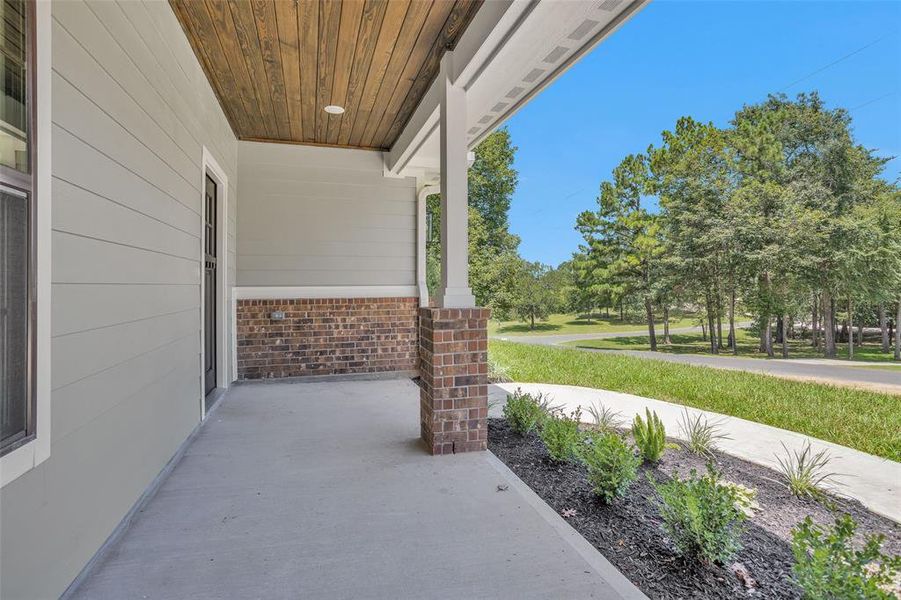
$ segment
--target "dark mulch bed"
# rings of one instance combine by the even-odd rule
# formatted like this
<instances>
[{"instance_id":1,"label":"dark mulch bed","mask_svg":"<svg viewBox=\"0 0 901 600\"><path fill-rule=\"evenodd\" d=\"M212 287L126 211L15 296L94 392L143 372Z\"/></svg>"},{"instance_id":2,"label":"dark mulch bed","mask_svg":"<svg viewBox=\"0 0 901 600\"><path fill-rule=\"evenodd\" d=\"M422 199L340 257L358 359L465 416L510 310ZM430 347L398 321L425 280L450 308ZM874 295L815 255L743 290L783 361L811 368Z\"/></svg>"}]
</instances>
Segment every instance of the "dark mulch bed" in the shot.
<instances>
[{"instance_id":1,"label":"dark mulch bed","mask_svg":"<svg viewBox=\"0 0 901 600\"><path fill-rule=\"evenodd\" d=\"M511 430L503 419L489 419L489 448L513 471L558 513L574 508L577 515L566 520L651 599L709 598L714 599L755 598L777 599L802 597L792 578L791 528L808 515L819 523L832 523L835 517L827 508L813 501L802 501L791 495L772 470L720 453L715 457L724 479L757 489L760 508L748 522L741 540L743 547L733 561L744 566L756 583L756 587L748 589L731 570L731 565L702 565L676 556L662 530L653 489L647 479L647 474L662 482L675 473L685 476L693 469L705 471L704 460L683 449L668 450L659 465L642 467L638 478L625 497L610 505L605 505L593 495L583 465L552 463L537 435L520 436ZM859 524L858 533L882 533L887 537L884 550L893 554L901 553L901 527L893 521L871 513L854 500L831 498L838 510L850 514Z\"/></svg>"}]
</instances>

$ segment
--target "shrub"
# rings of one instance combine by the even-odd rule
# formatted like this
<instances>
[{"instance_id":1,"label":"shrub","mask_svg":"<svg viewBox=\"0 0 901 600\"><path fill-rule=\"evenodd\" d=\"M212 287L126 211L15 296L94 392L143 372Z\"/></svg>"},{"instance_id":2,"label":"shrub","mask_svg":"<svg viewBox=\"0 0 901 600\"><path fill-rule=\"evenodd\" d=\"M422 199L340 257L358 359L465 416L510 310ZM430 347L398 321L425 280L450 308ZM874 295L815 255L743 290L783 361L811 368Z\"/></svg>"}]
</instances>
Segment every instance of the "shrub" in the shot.
<instances>
[{"instance_id":1,"label":"shrub","mask_svg":"<svg viewBox=\"0 0 901 600\"><path fill-rule=\"evenodd\" d=\"M833 527L815 526L809 516L792 530L792 547L796 563L793 569L796 582L802 588L805 598L818 600L871 599L893 599L892 587L901 569L901 556L888 557L880 551L884 537L880 535L867 536L860 550L855 549L852 542L857 525L848 514L837 517Z\"/></svg>"},{"instance_id":2,"label":"shrub","mask_svg":"<svg viewBox=\"0 0 901 600\"><path fill-rule=\"evenodd\" d=\"M807 497L817 499L821 498L825 492L825 486L830 483L834 483L836 473L825 471L831 461L831 457L825 449L813 454L809 440L800 452L796 451L792 452L783 444L785 456L776 455L780 472L783 476L790 491L799 498Z\"/></svg>"},{"instance_id":3,"label":"shrub","mask_svg":"<svg viewBox=\"0 0 901 600\"><path fill-rule=\"evenodd\" d=\"M598 431L605 432L613 431L622 426L622 414L605 406L601 403L594 403L586 410L592 418L594 428Z\"/></svg>"},{"instance_id":4,"label":"shrub","mask_svg":"<svg viewBox=\"0 0 901 600\"><path fill-rule=\"evenodd\" d=\"M745 515L736 505L736 494L730 487L719 484L719 473L709 464L707 474L699 477L694 470L687 479L681 479L677 476L667 483L658 485L652 481L659 497L659 509L664 529L680 554L693 557L703 562L723 563L731 558L740 548L739 538L742 532Z\"/></svg>"},{"instance_id":5,"label":"shrub","mask_svg":"<svg viewBox=\"0 0 901 600\"><path fill-rule=\"evenodd\" d=\"M666 437L664 425L656 413L646 409L646 420L639 415L635 416L632 427L632 433L636 446L644 460L651 462L656 462L660 460L666 448Z\"/></svg>"},{"instance_id":6,"label":"shrub","mask_svg":"<svg viewBox=\"0 0 901 600\"><path fill-rule=\"evenodd\" d=\"M594 493L607 503L611 502L615 499L623 496L637 476L637 470L641 461L623 439L615 433L606 433L593 436L589 445L583 449L581 458L587 467L588 479L592 486Z\"/></svg>"},{"instance_id":7,"label":"shrub","mask_svg":"<svg viewBox=\"0 0 901 600\"><path fill-rule=\"evenodd\" d=\"M567 416L562 414L550 417L545 420L539 432L539 436L547 449L549 454L554 461L561 462L569 461L580 456L582 451L583 437L579 427L580 413L578 409L573 413Z\"/></svg>"},{"instance_id":8,"label":"shrub","mask_svg":"<svg viewBox=\"0 0 901 600\"><path fill-rule=\"evenodd\" d=\"M680 429L685 440L687 449L695 454L709 459L713 458L713 452L716 448L717 440L729 439L729 436L721 433L718 423L709 423L706 417L700 412L693 418L686 408L680 421Z\"/></svg>"},{"instance_id":9,"label":"shrub","mask_svg":"<svg viewBox=\"0 0 901 600\"><path fill-rule=\"evenodd\" d=\"M537 428L546 415L538 401L531 394L523 393L521 389L517 389L512 395L508 395L506 403L503 409L503 415L513 430L521 435L524 435Z\"/></svg>"}]
</instances>

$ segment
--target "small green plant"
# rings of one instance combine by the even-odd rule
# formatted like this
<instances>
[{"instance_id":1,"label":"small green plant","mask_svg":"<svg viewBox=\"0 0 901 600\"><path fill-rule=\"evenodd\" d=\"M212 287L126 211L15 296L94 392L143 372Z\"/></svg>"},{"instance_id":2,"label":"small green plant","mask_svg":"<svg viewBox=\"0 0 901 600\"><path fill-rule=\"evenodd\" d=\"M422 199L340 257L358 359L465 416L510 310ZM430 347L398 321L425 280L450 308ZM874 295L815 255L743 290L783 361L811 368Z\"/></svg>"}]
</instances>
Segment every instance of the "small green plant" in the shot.
<instances>
[{"instance_id":1,"label":"small green plant","mask_svg":"<svg viewBox=\"0 0 901 600\"><path fill-rule=\"evenodd\" d=\"M521 435L524 435L536 429L545 417L545 412L537 400L531 394L523 393L521 389L517 389L512 395L508 395L506 403L503 408L503 414L508 423L513 430Z\"/></svg>"},{"instance_id":2,"label":"small green plant","mask_svg":"<svg viewBox=\"0 0 901 600\"><path fill-rule=\"evenodd\" d=\"M583 435L579 427L581 414L579 409L569 415L561 414L554 416L545 419L539 432L540 437L552 459L557 462L566 462L579 457L583 451Z\"/></svg>"},{"instance_id":3,"label":"small green plant","mask_svg":"<svg viewBox=\"0 0 901 600\"><path fill-rule=\"evenodd\" d=\"M489 355L488 362L488 380L492 383L506 383L512 381L508 373L508 369Z\"/></svg>"},{"instance_id":4,"label":"small green plant","mask_svg":"<svg viewBox=\"0 0 901 600\"><path fill-rule=\"evenodd\" d=\"M848 514L837 517L833 527L816 526L808 516L792 530L792 547L796 563L793 568L795 580L804 592L804 597L811 600L878 599L894 599L893 589L901 572L901 556L888 556L882 553L881 548L885 536L877 535L867 536L861 549L856 549L852 542L858 524Z\"/></svg>"},{"instance_id":5,"label":"small green plant","mask_svg":"<svg viewBox=\"0 0 901 600\"><path fill-rule=\"evenodd\" d=\"M589 481L593 488L594 493L600 497L606 504L624 495L637 476L637 470L641 461L619 434L609 432L592 436L590 443L582 450L581 457L587 468Z\"/></svg>"},{"instance_id":6,"label":"small green plant","mask_svg":"<svg viewBox=\"0 0 901 600\"><path fill-rule=\"evenodd\" d=\"M632 432L635 444L644 460L650 462L658 462L666 450L666 437L664 425L656 413L646 408L646 420L639 415L635 416L632 427Z\"/></svg>"},{"instance_id":7,"label":"small green plant","mask_svg":"<svg viewBox=\"0 0 901 600\"><path fill-rule=\"evenodd\" d=\"M683 437L686 441L686 448L693 453L708 459L713 459L718 440L730 439L728 435L722 433L718 423L710 423L702 413L697 413L695 417L691 416L688 410L684 409L679 425Z\"/></svg>"},{"instance_id":8,"label":"small green plant","mask_svg":"<svg viewBox=\"0 0 901 600\"><path fill-rule=\"evenodd\" d=\"M730 559L741 547L739 540L745 515L736 505L736 495L733 489L719 484L719 474L712 465L708 465L708 474L700 476L693 470L688 478L684 480L675 475L671 481L659 485L652 481L659 498L659 509L664 529L679 553L709 563L722 563Z\"/></svg>"},{"instance_id":9,"label":"small green plant","mask_svg":"<svg viewBox=\"0 0 901 600\"><path fill-rule=\"evenodd\" d=\"M621 427L623 422L621 413L607 407L601 403L593 403L587 410L593 421L592 425L595 430L603 432L609 432L617 430Z\"/></svg>"},{"instance_id":10,"label":"small green plant","mask_svg":"<svg viewBox=\"0 0 901 600\"><path fill-rule=\"evenodd\" d=\"M550 395L540 392L533 396L547 417L562 414L563 406L559 404L554 404Z\"/></svg>"},{"instance_id":11,"label":"small green plant","mask_svg":"<svg viewBox=\"0 0 901 600\"><path fill-rule=\"evenodd\" d=\"M801 451L790 451L783 443L784 456L776 455L780 472L783 476L790 491L797 497L819 499L823 497L827 485L834 484L837 474L826 470L832 458L825 449L813 454L809 440Z\"/></svg>"},{"instance_id":12,"label":"small green plant","mask_svg":"<svg viewBox=\"0 0 901 600\"><path fill-rule=\"evenodd\" d=\"M735 506L744 513L747 518L752 518L755 511L760 509L757 499L757 490L735 482L720 480L718 485L728 488L733 492L735 499Z\"/></svg>"}]
</instances>

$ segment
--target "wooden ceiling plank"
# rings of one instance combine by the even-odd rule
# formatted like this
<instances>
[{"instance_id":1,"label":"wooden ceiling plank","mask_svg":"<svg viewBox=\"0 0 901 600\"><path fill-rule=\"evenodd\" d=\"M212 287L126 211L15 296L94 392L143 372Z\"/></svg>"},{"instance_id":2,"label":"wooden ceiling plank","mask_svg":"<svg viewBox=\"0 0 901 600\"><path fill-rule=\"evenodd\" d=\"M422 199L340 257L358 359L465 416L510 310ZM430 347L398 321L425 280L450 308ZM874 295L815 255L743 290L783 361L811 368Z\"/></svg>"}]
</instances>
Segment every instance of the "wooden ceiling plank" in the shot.
<instances>
[{"instance_id":1,"label":"wooden ceiling plank","mask_svg":"<svg viewBox=\"0 0 901 600\"><path fill-rule=\"evenodd\" d=\"M285 85L282 68L282 62L274 2L270 0L252 0L251 5L262 58L269 86L278 131L280 139L291 139L290 123Z\"/></svg>"},{"instance_id":2,"label":"wooden ceiling plank","mask_svg":"<svg viewBox=\"0 0 901 600\"><path fill-rule=\"evenodd\" d=\"M428 56L400 108L397 112L393 124L383 136L384 143L388 147L392 146L412 115L414 111L439 71L441 57L446 49L452 49L465 29L481 6L483 0L457 0L456 4L448 17L443 29L430 51Z\"/></svg>"},{"instance_id":3,"label":"wooden ceiling plank","mask_svg":"<svg viewBox=\"0 0 901 600\"><path fill-rule=\"evenodd\" d=\"M271 94L256 30L256 25L251 6L249 0L230 0L228 3L239 44L246 63L247 70L250 75L259 101L261 116L267 132L267 137L278 138L279 134Z\"/></svg>"},{"instance_id":4,"label":"wooden ceiling plank","mask_svg":"<svg viewBox=\"0 0 901 600\"><path fill-rule=\"evenodd\" d=\"M455 44L484 0L169 0L233 130L239 138L379 149L387 149L394 143L437 74L442 53ZM331 103L345 107L344 115L330 115L322 109Z\"/></svg>"},{"instance_id":5,"label":"wooden ceiling plank","mask_svg":"<svg viewBox=\"0 0 901 600\"><path fill-rule=\"evenodd\" d=\"M230 11L226 3L215 0L205 0L206 8L213 23L217 39L223 55L228 63L242 103L246 119L240 130L235 130L241 135L266 135L266 130L255 89L246 68L245 60L236 42L236 35Z\"/></svg>"},{"instance_id":6,"label":"wooden ceiling plank","mask_svg":"<svg viewBox=\"0 0 901 600\"><path fill-rule=\"evenodd\" d=\"M183 0L170 0L170 5L179 20L216 96L223 111L233 131L238 132L245 126L247 121L242 107L233 105L232 100L222 87L228 78L223 76L225 72L220 62L213 63L210 54L206 46L210 39L211 25L204 30L195 19L190 2ZM217 39L214 32L212 32L212 39Z\"/></svg>"},{"instance_id":7,"label":"wooden ceiling plank","mask_svg":"<svg viewBox=\"0 0 901 600\"><path fill-rule=\"evenodd\" d=\"M337 138L337 145L347 145L349 140L363 91L363 87L370 69L375 51L379 33L385 16L388 3L383 0L367 0L363 13L352 70L348 84L345 105L346 111L342 120Z\"/></svg>"},{"instance_id":8,"label":"wooden ceiling plank","mask_svg":"<svg viewBox=\"0 0 901 600\"><path fill-rule=\"evenodd\" d=\"M353 64L356 60L355 53L358 39L365 0L344 0L342 4L342 11L339 30L330 104L346 107L347 90ZM326 130L326 139L321 141L331 144L336 144L339 130L343 119L347 116L345 111L345 115L328 115L328 124Z\"/></svg>"},{"instance_id":9,"label":"wooden ceiling plank","mask_svg":"<svg viewBox=\"0 0 901 600\"><path fill-rule=\"evenodd\" d=\"M303 125L299 46L297 6L292 1L275 2L275 7L282 68L290 127L290 138L295 141L303 141Z\"/></svg>"},{"instance_id":10,"label":"wooden ceiling plank","mask_svg":"<svg viewBox=\"0 0 901 600\"><path fill-rule=\"evenodd\" d=\"M410 5L409 0L398 0L389 2L378 34L373 56L366 78L348 140L348 145L358 147L365 128L366 123L372 110L379 92L398 37Z\"/></svg>"},{"instance_id":11,"label":"wooden ceiling plank","mask_svg":"<svg viewBox=\"0 0 901 600\"><path fill-rule=\"evenodd\" d=\"M374 147L373 141L376 131L385 113L389 101L396 87L418 39L433 3L414 1L410 6L402 28L384 76L384 80L366 124L363 134L360 140L360 145L366 147Z\"/></svg>"},{"instance_id":12,"label":"wooden ceiling plank","mask_svg":"<svg viewBox=\"0 0 901 600\"><path fill-rule=\"evenodd\" d=\"M319 0L301 0L297 6L297 25L299 40L301 44L300 53L300 75L302 102L303 142L315 142L317 108L316 103L318 84L319 11Z\"/></svg>"},{"instance_id":13,"label":"wooden ceiling plank","mask_svg":"<svg viewBox=\"0 0 901 600\"><path fill-rule=\"evenodd\" d=\"M319 34L321 42L318 51L318 72L316 112L316 127L315 142L326 143L329 114L324 112L323 108L331 103L332 86L337 52L338 33L340 26L342 7L343 2L338 0L332 0L321 3L319 14Z\"/></svg>"},{"instance_id":14,"label":"wooden ceiling plank","mask_svg":"<svg viewBox=\"0 0 901 600\"><path fill-rule=\"evenodd\" d=\"M434 2L432 7L395 87L388 101L382 118L374 131L372 141L373 145L384 147L390 147L392 140L387 139L387 135L424 64L428 61L440 39L446 23L456 4L452 2Z\"/></svg>"}]
</instances>

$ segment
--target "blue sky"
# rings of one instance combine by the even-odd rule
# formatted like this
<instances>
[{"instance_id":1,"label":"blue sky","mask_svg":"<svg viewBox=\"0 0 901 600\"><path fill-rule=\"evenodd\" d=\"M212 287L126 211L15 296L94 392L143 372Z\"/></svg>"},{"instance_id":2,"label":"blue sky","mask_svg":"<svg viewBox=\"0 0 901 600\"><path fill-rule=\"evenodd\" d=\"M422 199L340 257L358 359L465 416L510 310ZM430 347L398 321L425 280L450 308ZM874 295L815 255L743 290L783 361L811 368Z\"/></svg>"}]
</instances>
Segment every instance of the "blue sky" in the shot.
<instances>
[{"instance_id":1,"label":"blue sky","mask_svg":"<svg viewBox=\"0 0 901 600\"><path fill-rule=\"evenodd\" d=\"M508 125L514 144L519 147L515 165L521 178L510 211L511 231L522 237L520 252L526 258L554 265L569 258L582 239L573 229L577 214L594 206L599 185L626 154L643 151L683 115L725 126L741 104L758 102L771 92L819 91L828 105L851 108L856 140L884 156L900 156L888 164L885 177L895 181L901 174L901 2L829 2L679 1L655 0L509 120ZM792 83L859 49L856 54L788 88Z\"/></svg>"}]
</instances>

